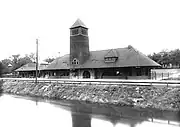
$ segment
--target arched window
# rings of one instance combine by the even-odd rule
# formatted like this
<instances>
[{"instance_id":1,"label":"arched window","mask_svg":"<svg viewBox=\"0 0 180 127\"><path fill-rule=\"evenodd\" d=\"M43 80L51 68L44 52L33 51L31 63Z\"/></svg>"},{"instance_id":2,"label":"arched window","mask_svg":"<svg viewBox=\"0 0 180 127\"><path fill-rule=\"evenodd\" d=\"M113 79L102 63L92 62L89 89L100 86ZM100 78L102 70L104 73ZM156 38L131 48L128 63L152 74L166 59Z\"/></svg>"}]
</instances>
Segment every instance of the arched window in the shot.
<instances>
[{"instance_id":1,"label":"arched window","mask_svg":"<svg viewBox=\"0 0 180 127\"><path fill-rule=\"evenodd\" d=\"M84 71L83 74L83 78L90 78L90 72L88 71Z\"/></svg>"},{"instance_id":2,"label":"arched window","mask_svg":"<svg viewBox=\"0 0 180 127\"><path fill-rule=\"evenodd\" d=\"M79 59L78 61L75 57L72 62L73 65L78 65L79 63Z\"/></svg>"}]
</instances>

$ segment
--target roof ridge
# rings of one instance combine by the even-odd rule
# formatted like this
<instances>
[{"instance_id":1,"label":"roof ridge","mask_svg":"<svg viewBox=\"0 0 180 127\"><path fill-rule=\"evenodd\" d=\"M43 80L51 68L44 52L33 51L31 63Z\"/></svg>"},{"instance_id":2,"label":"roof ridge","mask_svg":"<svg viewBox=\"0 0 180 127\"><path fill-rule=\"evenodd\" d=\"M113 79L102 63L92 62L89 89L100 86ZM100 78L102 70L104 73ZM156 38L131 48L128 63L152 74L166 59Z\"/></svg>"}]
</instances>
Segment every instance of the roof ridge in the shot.
<instances>
[{"instance_id":1,"label":"roof ridge","mask_svg":"<svg viewBox=\"0 0 180 127\"><path fill-rule=\"evenodd\" d=\"M91 52L102 51L115 50L122 49L126 49L128 47L124 47L122 48L113 48L109 49L97 50L89 51Z\"/></svg>"},{"instance_id":2,"label":"roof ridge","mask_svg":"<svg viewBox=\"0 0 180 127\"><path fill-rule=\"evenodd\" d=\"M117 54L116 49L112 49L110 50L109 50L105 56L106 57L117 57Z\"/></svg>"},{"instance_id":3,"label":"roof ridge","mask_svg":"<svg viewBox=\"0 0 180 127\"><path fill-rule=\"evenodd\" d=\"M72 28L79 27L79 26L87 28L85 24L78 18L75 23L70 27Z\"/></svg>"}]
</instances>

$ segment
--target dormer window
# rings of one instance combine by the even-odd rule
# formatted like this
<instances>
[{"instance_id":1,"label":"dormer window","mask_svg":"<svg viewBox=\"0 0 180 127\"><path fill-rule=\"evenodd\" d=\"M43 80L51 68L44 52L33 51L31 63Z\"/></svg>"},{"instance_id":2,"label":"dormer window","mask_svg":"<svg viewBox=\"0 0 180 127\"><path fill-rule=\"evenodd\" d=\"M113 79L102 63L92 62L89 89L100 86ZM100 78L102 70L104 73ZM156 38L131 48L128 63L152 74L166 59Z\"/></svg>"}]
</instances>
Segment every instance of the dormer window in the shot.
<instances>
[{"instance_id":1,"label":"dormer window","mask_svg":"<svg viewBox=\"0 0 180 127\"><path fill-rule=\"evenodd\" d=\"M104 58L105 62L109 63L112 62L116 62L116 61L118 57L106 57Z\"/></svg>"},{"instance_id":2,"label":"dormer window","mask_svg":"<svg viewBox=\"0 0 180 127\"><path fill-rule=\"evenodd\" d=\"M112 49L108 51L108 52L104 57L104 61L107 63L116 62L118 58L118 57L117 53L115 49Z\"/></svg>"},{"instance_id":3,"label":"dormer window","mask_svg":"<svg viewBox=\"0 0 180 127\"><path fill-rule=\"evenodd\" d=\"M75 57L72 62L72 65L78 65L79 63L79 59L78 61Z\"/></svg>"}]
</instances>

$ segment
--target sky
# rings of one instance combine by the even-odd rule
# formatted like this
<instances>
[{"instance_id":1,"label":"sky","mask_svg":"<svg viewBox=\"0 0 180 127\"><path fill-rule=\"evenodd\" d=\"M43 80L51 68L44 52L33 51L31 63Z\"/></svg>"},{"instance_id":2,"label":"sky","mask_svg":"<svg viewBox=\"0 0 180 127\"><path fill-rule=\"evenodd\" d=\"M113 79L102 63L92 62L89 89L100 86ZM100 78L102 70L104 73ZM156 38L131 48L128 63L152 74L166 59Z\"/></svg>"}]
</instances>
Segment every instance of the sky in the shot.
<instances>
[{"instance_id":1,"label":"sky","mask_svg":"<svg viewBox=\"0 0 180 127\"><path fill-rule=\"evenodd\" d=\"M172 50L180 48L180 0L1 0L0 3L0 55L0 60L8 58L12 55L19 54L22 56L26 54L35 53L36 51L36 39L39 39L39 58L41 61L49 57L53 57L62 56L70 53L70 31L69 29L79 17L89 29L89 43L91 51L118 48L123 48L131 45L138 50L146 55L151 54L154 52L159 52L164 49Z\"/></svg>"}]
</instances>

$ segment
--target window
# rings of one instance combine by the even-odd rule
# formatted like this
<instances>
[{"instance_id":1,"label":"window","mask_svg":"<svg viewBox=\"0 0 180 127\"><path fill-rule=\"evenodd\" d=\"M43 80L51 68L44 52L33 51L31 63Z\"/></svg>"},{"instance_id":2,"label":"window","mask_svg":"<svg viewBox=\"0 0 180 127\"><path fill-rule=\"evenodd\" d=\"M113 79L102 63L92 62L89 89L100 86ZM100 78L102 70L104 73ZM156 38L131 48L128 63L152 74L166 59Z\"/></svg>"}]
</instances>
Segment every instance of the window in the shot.
<instances>
[{"instance_id":1,"label":"window","mask_svg":"<svg viewBox=\"0 0 180 127\"><path fill-rule=\"evenodd\" d=\"M71 35L78 35L79 34L88 35L87 30L87 29L81 27L77 28L71 29Z\"/></svg>"},{"instance_id":2,"label":"window","mask_svg":"<svg viewBox=\"0 0 180 127\"><path fill-rule=\"evenodd\" d=\"M77 27L76 29L72 29L71 31L71 35L75 35L79 34L79 31Z\"/></svg>"},{"instance_id":3,"label":"window","mask_svg":"<svg viewBox=\"0 0 180 127\"><path fill-rule=\"evenodd\" d=\"M107 62L116 62L117 58L118 57L106 57L104 58L105 62L109 63Z\"/></svg>"},{"instance_id":4,"label":"window","mask_svg":"<svg viewBox=\"0 0 180 127\"><path fill-rule=\"evenodd\" d=\"M73 65L78 65L79 63L79 62L75 57L72 62Z\"/></svg>"},{"instance_id":5,"label":"window","mask_svg":"<svg viewBox=\"0 0 180 127\"><path fill-rule=\"evenodd\" d=\"M84 71L83 74L83 78L90 78L90 76L91 76L89 71Z\"/></svg>"},{"instance_id":6,"label":"window","mask_svg":"<svg viewBox=\"0 0 180 127\"><path fill-rule=\"evenodd\" d=\"M116 62L118 58L117 51L115 49L111 49L111 51L110 49L104 57L105 62L108 62L106 63L111 62Z\"/></svg>"},{"instance_id":7,"label":"window","mask_svg":"<svg viewBox=\"0 0 180 127\"><path fill-rule=\"evenodd\" d=\"M83 35L87 35L87 29L83 28L81 28L81 32Z\"/></svg>"}]
</instances>

